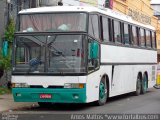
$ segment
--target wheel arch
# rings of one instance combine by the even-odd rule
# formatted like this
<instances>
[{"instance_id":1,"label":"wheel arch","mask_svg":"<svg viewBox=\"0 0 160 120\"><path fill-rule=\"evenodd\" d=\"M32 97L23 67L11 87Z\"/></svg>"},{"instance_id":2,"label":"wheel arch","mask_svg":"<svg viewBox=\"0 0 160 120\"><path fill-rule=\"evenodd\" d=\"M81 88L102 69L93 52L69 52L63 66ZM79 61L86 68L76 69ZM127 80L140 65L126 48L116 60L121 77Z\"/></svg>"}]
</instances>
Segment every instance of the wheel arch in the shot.
<instances>
[{"instance_id":1,"label":"wheel arch","mask_svg":"<svg viewBox=\"0 0 160 120\"><path fill-rule=\"evenodd\" d=\"M110 93L110 89L109 78L107 74L104 74L101 79L105 79L107 86L107 92L108 90L107 95L109 98Z\"/></svg>"},{"instance_id":2,"label":"wheel arch","mask_svg":"<svg viewBox=\"0 0 160 120\"><path fill-rule=\"evenodd\" d=\"M148 87L148 72L146 70L143 75L146 75L147 79L147 89Z\"/></svg>"},{"instance_id":3,"label":"wheel arch","mask_svg":"<svg viewBox=\"0 0 160 120\"><path fill-rule=\"evenodd\" d=\"M139 76L140 78L141 83L142 81L142 76L143 78L142 73L141 71L139 72L138 73L137 79Z\"/></svg>"}]
</instances>

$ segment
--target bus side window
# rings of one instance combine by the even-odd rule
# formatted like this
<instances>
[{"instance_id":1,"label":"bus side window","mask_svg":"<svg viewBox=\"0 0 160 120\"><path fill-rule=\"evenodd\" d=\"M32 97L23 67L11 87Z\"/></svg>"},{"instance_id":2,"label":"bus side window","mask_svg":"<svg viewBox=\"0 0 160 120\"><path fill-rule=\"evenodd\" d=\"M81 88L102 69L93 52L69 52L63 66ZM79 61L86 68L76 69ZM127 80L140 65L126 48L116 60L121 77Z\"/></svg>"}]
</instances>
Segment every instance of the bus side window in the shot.
<instances>
[{"instance_id":1,"label":"bus side window","mask_svg":"<svg viewBox=\"0 0 160 120\"><path fill-rule=\"evenodd\" d=\"M88 33L92 36L99 39L99 28L98 19L98 15L90 15L89 18L89 28Z\"/></svg>"},{"instance_id":2,"label":"bus side window","mask_svg":"<svg viewBox=\"0 0 160 120\"><path fill-rule=\"evenodd\" d=\"M129 44L133 46L134 42L133 41L132 29L132 25L128 25L129 37Z\"/></svg>"},{"instance_id":3,"label":"bus side window","mask_svg":"<svg viewBox=\"0 0 160 120\"><path fill-rule=\"evenodd\" d=\"M140 27L140 31L139 31L141 36L140 37L141 42L139 43L141 43L141 47L145 47L146 46L146 42L145 37L146 39L145 34L145 30L141 28Z\"/></svg>"},{"instance_id":4,"label":"bus side window","mask_svg":"<svg viewBox=\"0 0 160 120\"><path fill-rule=\"evenodd\" d=\"M122 40L121 42L121 37L120 26L120 22L116 20L113 21L114 31L114 39L115 43L119 43L118 44L120 43L121 45Z\"/></svg>"},{"instance_id":5,"label":"bus side window","mask_svg":"<svg viewBox=\"0 0 160 120\"><path fill-rule=\"evenodd\" d=\"M138 39L137 35L136 28L137 27L133 26L131 28L131 44L133 44L133 46L137 46L138 44Z\"/></svg>"},{"instance_id":6,"label":"bus side window","mask_svg":"<svg viewBox=\"0 0 160 120\"><path fill-rule=\"evenodd\" d=\"M127 45L129 45L129 28L128 24L125 24L124 22L124 31L123 35L124 43Z\"/></svg>"},{"instance_id":7,"label":"bus side window","mask_svg":"<svg viewBox=\"0 0 160 120\"><path fill-rule=\"evenodd\" d=\"M112 24L113 26L112 21L109 17L108 19L108 23L109 29L109 40L110 42L114 42L113 37L113 29Z\"/></svg>"},{"instance_id":8,"label":"bus side window","mask_svg":"<svg viewBox=\"0 0 160 120\"><path fill-rule=\"evenodd\" d=\"M108 42L112 40L109 38L110 37L109 32L110 31L109 28L109 19L106 17L102 17L102 22L103 36L103 42Z\"/></svg>"},{"instance_id":9,"label":"bus side window","mask_svg":"<svg viewBox=\"0 0 160 120\"><path fill-rule=\"evenodd\" d=\"M152 48L155 49L156 47L156 41L155 32L152 31L151 34L152 32Z\"/></svg>"},{"instance_id":10,"label":"bus side window","mask_svg":"<svg viewBox=\"0 0 160 120\"><path fill-rule=\"evenodd\" d=\"M150 31L148 30L146 30L146 46L149 48L151 48L151 40Z\"/></svg>"},{"instance_id":11,"label":"bus side window","mask_svg":"<svg viewBox=\"0 0 160 120\"><path fill-rule=\"evenodd\" d=\"M140 32L140 28L138 27L136 27L137 40L137 46L141 46L141 38L140 35L141 37Z\"/></svg>"}]
</instances>

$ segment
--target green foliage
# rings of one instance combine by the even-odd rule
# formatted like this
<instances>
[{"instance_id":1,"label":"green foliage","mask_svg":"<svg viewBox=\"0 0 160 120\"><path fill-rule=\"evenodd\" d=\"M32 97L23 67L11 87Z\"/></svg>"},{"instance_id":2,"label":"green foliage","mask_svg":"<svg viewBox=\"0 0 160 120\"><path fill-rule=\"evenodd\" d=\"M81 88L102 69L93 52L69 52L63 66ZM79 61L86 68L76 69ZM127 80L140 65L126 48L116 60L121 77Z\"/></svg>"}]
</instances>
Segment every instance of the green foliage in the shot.
<instances>
[{"instance_id":1,"label":"green foliage","mask_svg":"<svg viewBox=\"0 0 160 120\"><path fill-rule=\"evenodd\" d=\"M11 18L10 17L9 23L6 29L5 34L5 40L7 40L7 41L12 43L14 38L15 26L14 20Z\"/></svg>"},{"instance_id":2,"label":"green foliage","mask_svg":"<svg viewBox=\"0 0 160 120\"><path fill-rule=\"evenodd\" d=\"M11 92L12 91L7 88L3 87L0 86L0 95L6 94L10 94Z\"/></svg>"},{"instance_id":3,"label":"green foliage","mask_svg":"<svg viewBox=\"0 0 160 120\"><path fill-rule=\"evenodd\" d=\"M8 45L9 49L8 47L9 51L8 49L8 55L5 57L3 57L2 52L2 50L0 50L0 69L7 70L9 70L11 67L11 53L12 49L11 51L12 47L12 43L14 38L15 26L14 20L11 18L9 21L9 23L7 27L6 26L5 35L5 41L6 39L9 43L9 47Z\"/></svg>"},{"instance_id":4,"label":"green foliage","mask_svg":"<svg viewBox=\"0 0 160 120\"><path fill-rule=\"evenodd\" d=\"M4 70L9 70L11 67L11 55L8 55L8 56L4 58L1 51L0 52L0 68Z\"/></svg>"}]
</instances>

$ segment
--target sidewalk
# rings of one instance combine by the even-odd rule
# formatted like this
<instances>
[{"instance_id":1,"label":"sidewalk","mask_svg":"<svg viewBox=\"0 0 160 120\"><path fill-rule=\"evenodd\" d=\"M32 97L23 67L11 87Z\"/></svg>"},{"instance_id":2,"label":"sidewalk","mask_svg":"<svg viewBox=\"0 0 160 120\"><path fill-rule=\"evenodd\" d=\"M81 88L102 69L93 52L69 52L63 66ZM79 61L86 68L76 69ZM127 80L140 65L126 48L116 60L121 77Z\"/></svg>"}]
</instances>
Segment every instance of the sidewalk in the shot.
<instances>
[{"instance_id":1,"label":"sidewalk","mask_svg":"<svg viewBox=\"0 0 160 120\"><path fill-rule=\"evenodd\" d=\"M23 107L27 107L31 106L33 106L31 105L35 103L28 103L14 102L12 94L8 94L4 95L0 95L0 112L7 111L20 108Z\"/></svg>"}]
</instances>

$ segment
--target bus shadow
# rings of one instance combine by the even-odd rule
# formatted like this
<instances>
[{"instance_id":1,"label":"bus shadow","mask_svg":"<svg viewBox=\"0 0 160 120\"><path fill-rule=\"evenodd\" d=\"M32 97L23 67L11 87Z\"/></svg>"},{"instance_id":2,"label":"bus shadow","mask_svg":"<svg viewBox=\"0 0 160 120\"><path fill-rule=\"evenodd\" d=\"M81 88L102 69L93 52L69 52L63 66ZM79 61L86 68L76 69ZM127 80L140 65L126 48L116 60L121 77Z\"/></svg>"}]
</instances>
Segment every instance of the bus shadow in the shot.
<instances>
[{"instance_id":1,"label":"bus shadow","mask_svg":"<svg viewBox=\"0 0 160 120\"><path fill-rule=\"evenodd\" d=\"M93 106L91 105L92 103L85 104L79 103L75 104L77 103L69 103L65 104L67 103L60 103L62 104L55 103L57 104L53 104L49 106L42 107L41 108L38 104L29 108L24 109L26 112L26 110L29 111L79 111L87 109L90 109L88 108Z\"/></svg>"},{"instance_id":2,"label":"bus shadow","mask_svg":"<svg viewBox=\"0 0 160 120\"><path fill-rule=\"evenodd\" d=\"M148 91L144 94L140 94L139 96L135 95L135 92L132 92L120 95L109 98L108 101L110 103L115 102L126 99L136 97L138 97L142 95L146 95L151 93L155 91L154 90L150 90Z\"/></svg>"}]
</instances>

